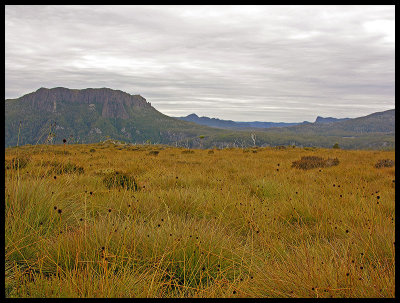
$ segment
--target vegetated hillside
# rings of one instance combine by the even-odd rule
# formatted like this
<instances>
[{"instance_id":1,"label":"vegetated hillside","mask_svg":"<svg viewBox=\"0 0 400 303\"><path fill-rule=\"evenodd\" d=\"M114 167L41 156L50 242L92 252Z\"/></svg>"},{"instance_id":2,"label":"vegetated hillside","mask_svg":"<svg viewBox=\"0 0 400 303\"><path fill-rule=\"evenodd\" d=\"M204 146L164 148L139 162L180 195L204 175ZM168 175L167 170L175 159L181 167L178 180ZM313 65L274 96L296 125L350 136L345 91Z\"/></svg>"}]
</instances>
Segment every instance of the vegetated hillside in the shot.
<instances>
[{"instance_id":1,"label":"vegetated hillside","mask_svg":"<svg viewBox=\"0 0 400 303\"><path fill-rule=\"evenodd\" d=\"M5 149L5 297L252 297L319 298L323 297L362 298L395 297L395 151L348 151L337 149L290 148L284 149L270 148L194 150L154 145L134 146L105 143L88 145L42 145Z\"/></svg>"},{"instance_id":2,"label":"vegetated hillside","mask_svg":"<svg viewBox=\"0 0 400 303\"><path fill-rule=\"evenodd\" d=\"M338 118L328 117L324 117L318 116L316 119L315 123L333 123L343 121L350 119L351 118Z\"/></svg>"},{"instance_id":3,"label":"vegetated hillside","mask_svg":"<svg viewBox=\"0 0 400 303\"><path fill-rule=\"evenodd\" d=\"M141 95L131 95L121 91L106 88L77 90L59 87L51 89L42 88L20 98L5 101L5 146L16 146L19 133L19 144L29 144L44 143L48 137L50 133L54 134L53 143L61 143L65 137L70 142L86 143L103 141L108 138L130 142L142 143L147 141L159 143L171 143L183 141L187 138L197 137L199 133L206 134L210 132L214 134L220 130L211 129L169 117L157 111Z\"/></svg>"},{"instance_id":4,"label":"vegetated hillside","mask_svg":"<svg viewBox=\"0 0 400 303\"><path fill-rule=\"evenodd\" d=\"M332 135L337 134L343 135L348 134L358 135L368 133L385 133L390 134L395 132L395 109L374 113L366 116L330 123L315 123L306 125L289 127L288 130L292 130L296 132L303 133L312 132L322 134L328 134Z\"/></svg>"},{"instance_id":5,"label":"vegetated hillside","mask_svg":"<svg viewBox=\"0 0 400 303\"><path fill-rule=\"evenodd\" d=\"M184 117L175 117L178 119L191 122L194 122L198 124L213 127L225 129L231 129L254 128L261 128L280 127L291 126L310 122L295 123L273 122L261 122L257 121L249 122L240 122L229 120L224 120L216 118L211 118L203 116L204 117L200 117L195 114L191 114Z\"/></svg>"},{"instance_id":6,"label":"vegetated hillside","mask_svg":"<svg viewBox=\"0 0 400 303\"><path fill-rule=\"evenodd\" d=\"M394 148L394 110L392 117L381 116L379 113L362 118L352 119L329 124L313 123L286 127L256 128L251 127L230 129L214 128L169 117L159 112L140 95L131 95L121 91L105 88L76 90L59 87L51 89L41 88L37 91L15 99L5 100L5 146L47 143L62 144L64 137L70 143L92 143L111 139L140 144L147 142L189 147L232 147L289 145L331 147L337 142L342 148L352 149L375 148Z\"/></svg>"},{"instance_id":7,"label":"vegetated hillside","mask_svg":"<svg viewBox=\"0 0 400 303\"><path fill-rule=\"evenodd\" d=\"M395 109L375 113L362 117L330 123L313 123L309 124L292 126L283 128L272 128L263 131L270 136L285 138L295 141L298 146L302 141L306 146L312 142L318 142L317 146L321 146L328 147L330 143L335 141L343 148L395 148Z\"/></svg>"}]
</instances>

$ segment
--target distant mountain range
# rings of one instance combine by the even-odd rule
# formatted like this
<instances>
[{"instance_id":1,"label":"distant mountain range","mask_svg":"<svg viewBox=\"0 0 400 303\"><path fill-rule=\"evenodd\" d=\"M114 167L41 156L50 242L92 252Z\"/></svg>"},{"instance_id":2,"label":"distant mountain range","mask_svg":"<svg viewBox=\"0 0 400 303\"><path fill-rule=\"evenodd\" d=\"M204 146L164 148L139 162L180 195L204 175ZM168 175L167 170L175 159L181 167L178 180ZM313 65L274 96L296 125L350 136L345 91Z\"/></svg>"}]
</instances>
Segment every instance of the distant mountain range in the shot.
<instances>
[{"instance_id":1,"label":"distant mountain range","mask_svg":"<svg viewBox=\"0 0 400 303\"><path fill-rule=\"evenodd\" d=\"M279 123L273 122L261 122L257 121L251 122L240 122L229 120L224 120L216 118L211 118L203 116L204 117L200 117L193 113L187 116L183 117L175 117L178 119L190 122L193 122L202 125L219 128L226 129L240 129L249 127L254 128L261 128L280 127L291 126L300 124L309 123L305 121L302 123L291 123L277 122Z\"/></svg>"},{"instance_id":2,"label":"distant mountain range","mask_svg":"<svg viewBox=\"0 0 400 303\"><path fill-rule=\"evenodd\" d=\"M64 138L70 143L92 143L112 139L132 143L149 143L170 144L186 147L203 147L203 148L236 146L241 147L286 145L332 147L337 142L340 147L357 149L368 148L395 148L395 109L353 119L317 118L314 123L305 122L301 123L239 122L202 117L193 114L186 117L175 118L164 115L158 111L140 95L131 95L122 91L105 88L71 89L58 87L53 89L42 88L16 99L5 99L5 147L28 144L61 144Z\"/></svg>"},{"instance_id":3,"label":"distant mountain range","mask_svg":"<svg viewBox=\"0 0 400 303\"><path fill-rule=\"evenodd\" d=\"M296 123L276 122L261 122L257 121L249 122L241 122L229 120L221 120L223 119L205 117L205 116L200 117L193 113L187 116L183 117L174 117L181 120L182 120L199 124L211 127L226 129L232 129L255 128L262 128L281 127L285 127L289 126L310 124L312 122L305 121ZM350 118L341 118L341 119L329 117L326 118L318 116L314 123L331 123L347 120Z\"/></svg>"}]
</instances>

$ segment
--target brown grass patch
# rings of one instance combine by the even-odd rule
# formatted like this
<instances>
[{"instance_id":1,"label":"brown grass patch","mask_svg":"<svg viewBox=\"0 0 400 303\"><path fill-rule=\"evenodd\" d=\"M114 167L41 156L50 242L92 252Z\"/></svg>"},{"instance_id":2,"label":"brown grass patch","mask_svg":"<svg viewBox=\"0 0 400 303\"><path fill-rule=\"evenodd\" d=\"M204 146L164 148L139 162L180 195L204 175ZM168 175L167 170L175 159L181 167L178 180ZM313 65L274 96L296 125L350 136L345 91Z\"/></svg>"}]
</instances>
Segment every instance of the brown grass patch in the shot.
<instances>
[{"instance_id":1,"label":"brown grass patch","mask_svg":"<svg viewBox=\"0 0 400 303\"><path fill-rule=\"evenodd\" d=\"M303 170L309 169L335 166L339 164L339 160L337 158L333 158L323 159L322 157L312 156L306 156L301 158L301 160L296 161L292 162L292 167L300 169L305 169Z\"/></svg>"}]
</instances>

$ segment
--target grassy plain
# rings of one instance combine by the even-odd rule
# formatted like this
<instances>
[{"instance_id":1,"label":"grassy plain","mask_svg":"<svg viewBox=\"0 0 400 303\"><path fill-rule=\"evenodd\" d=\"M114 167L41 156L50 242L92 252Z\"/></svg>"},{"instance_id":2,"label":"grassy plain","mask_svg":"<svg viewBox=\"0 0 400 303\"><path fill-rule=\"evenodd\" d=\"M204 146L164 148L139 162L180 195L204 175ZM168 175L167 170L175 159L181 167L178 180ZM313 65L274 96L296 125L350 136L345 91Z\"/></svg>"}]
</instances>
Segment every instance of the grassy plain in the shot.
<instances>
[{"instance_id":1,"label":"grassy plain","mask_svg":"<svg viewBox=\"0 0 400 303\"><path fill-rule=\"evenodd\" d=\"M109 143L86 145L25 146L5 149L5 289L8 297L395 297L395 167L374 168L379 159L395 159L395 151L358 151L334 149L271 148L195 150L188 152L183 149L163 146L121 146ZM292 163L305 155L340 159L337 166L304 170L291 167ZM109 187L107 182L115 171L135 178L134 186L129 187Z\"/></svg>"}]
</instances>

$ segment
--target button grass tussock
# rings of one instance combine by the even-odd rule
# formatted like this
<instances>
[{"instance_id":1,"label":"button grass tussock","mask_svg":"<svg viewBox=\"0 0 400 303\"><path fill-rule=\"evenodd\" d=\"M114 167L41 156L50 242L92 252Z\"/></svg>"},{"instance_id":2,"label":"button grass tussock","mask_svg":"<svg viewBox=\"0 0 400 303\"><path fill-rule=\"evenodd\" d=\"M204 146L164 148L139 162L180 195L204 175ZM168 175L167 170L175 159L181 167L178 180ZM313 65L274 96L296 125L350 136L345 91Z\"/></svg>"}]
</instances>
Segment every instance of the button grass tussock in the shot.
<instances>
[{"instance_id":1,"label":"button grass tussock","mask_svg":"<svg viewBox=\"0 0 400 303\"><path fill-rule=\"evenodd\" d=\"M374 297L393 298L395 293L395 181L394 151L351 151L340 149L265 147L195 150L148 144L144 145L126 146L109 142L87 145L70 143L69 138L64 145L26 146L5 149L5 297L83 297L176 298L180 297L289 298L329 298Z\"/></svg>"}]
</instances>

